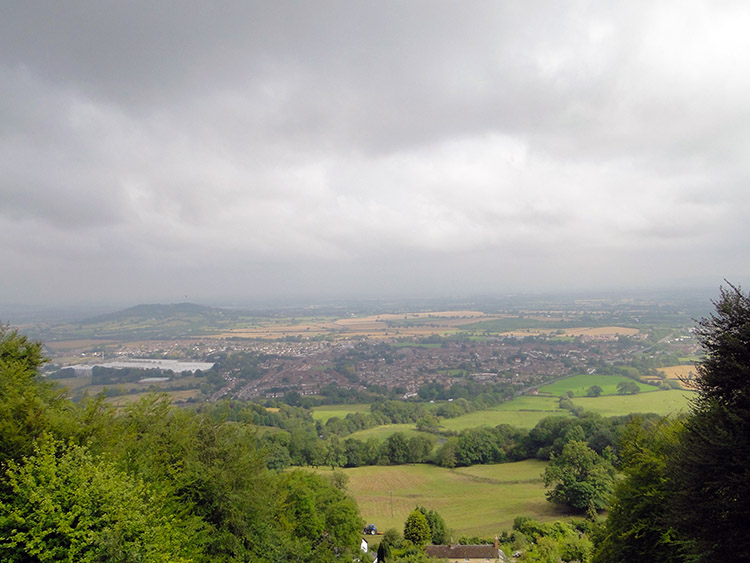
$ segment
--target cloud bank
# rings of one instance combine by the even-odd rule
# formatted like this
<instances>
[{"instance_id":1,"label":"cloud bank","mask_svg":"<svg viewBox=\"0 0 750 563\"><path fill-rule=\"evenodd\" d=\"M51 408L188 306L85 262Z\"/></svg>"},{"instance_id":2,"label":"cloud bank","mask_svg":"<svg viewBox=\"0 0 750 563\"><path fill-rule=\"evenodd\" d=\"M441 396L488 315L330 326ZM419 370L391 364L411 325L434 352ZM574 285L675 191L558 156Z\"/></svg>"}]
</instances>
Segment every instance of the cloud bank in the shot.
<instances>
[{"instance_id":1,"label":"cloud bank","mask_svg":"<svg viewBox=\"0 0 750 563\"><path fill-rule=\"evenodd\" d=\"M0 8L0 256L0 302L47 303L257 299L445 295L720 283L724 277L740 283L750 274L748 226L750 123L750 6L734 1L626 2L215 2L79 2L10 3Z\"/></svg>"}]
</instances>

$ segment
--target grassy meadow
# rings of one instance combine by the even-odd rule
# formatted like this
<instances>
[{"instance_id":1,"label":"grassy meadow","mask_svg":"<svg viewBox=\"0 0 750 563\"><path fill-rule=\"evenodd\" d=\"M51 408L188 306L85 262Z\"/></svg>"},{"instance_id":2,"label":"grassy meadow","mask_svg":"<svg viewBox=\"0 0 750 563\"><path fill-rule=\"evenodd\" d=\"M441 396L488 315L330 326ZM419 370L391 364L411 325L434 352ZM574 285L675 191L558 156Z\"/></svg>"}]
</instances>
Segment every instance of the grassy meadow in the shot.
<instances>
[{"instance_id":1,"label":"grassy meadow","mask_svg":"<svg viewBox=\"0 0 750 563\"><path fill-rule=\"evenodd\" d=\"M330 418L335 416L337 417L344 418L347 414L359 412L368 413L370 412L370 404L357 403L359 404L326 405L313 408L313 418L324 423Z\"/></svg>"},{"instance_id":2,"label":"grassy meadow","mask_svg":"<svg viewBox=\"0 0 750 563\"><path fill-rule=\"evenodd\" d=\"M690 398L695 396L694 392L678 390L670 390L668 391L657 391L650 393L642 393L634 395L622 395L603 396L595 398L577 397L573 399L574 405L583 407L587 411L599 413L603 416L615 416L633 413L656 413L662 415L670 415L687 410Z\"/></svg>"},{"instance_id":3,"label":"grassy meadow","mask_svg":"<svg viewBox=\"0 0 750 563\"><path fill-rule=\"evenodd\" d=\"M623 376L611 375L583 374L570 377L539 388L539 393L548 394L558 397L568 391L572 391L576 397L586 397L586 391L592 386L597 385L601 387L604 395L613 395L617 394L617 385L621 382L631 382L635 380ZM653 386L637 382L641 392L649 392L658 390Z\"/></svg>"},{"instance_id":4,"label":"grassy meadow","mask_svg":"<svg viewBox=\"0 0 750 563\"><path fill-rule=\"evenodd\" d=\"M519 515L530 515L544 521L558 519L564 515L543 497L545 490L540 476L547 462L527 460L521 462L467 467L453 470L425 464L397 466L373 466L335 470L344 472L349 478L348 490L356 499L365 523L374 523L380 531L393 527L402 530L404 522L410 511L417 505L437 510L443 517L455 536L466 535L490 536L512 527L513 519ZM331 475L331 469L319 469L321 475Z\"/></svg>"},{"instance_id":5,"label":"grassy meadow","mask_svg":"<svg viewBox=\"0 0 750 563\"><path fill-rule=\"evenodd\" d=\"M532 429L541 419L551 416L571 416L570 411L557 408L558 402L557 397L533 396L522 396L487 410L477 411L455 418L442 420L441 424L444 429L457 431L478 426L495 426L501 424L508 424L523 428ZM618 416L636 412L669 415L686 409L692 392L676 390L661 391L651 386L643 385L650 391L632 395L605 395L594 398L583 397L578 395L573 398L573 404L583 407L587 411L599 413L604 416ZM556 383L558 393L562 394L569 389L575 391L580 385L579 375ZM571 386L560 385L569 380ZM611 377L620 379L614 376L597 376L601 378Z\"/></svg>"},{"instance_id":6,"label":"grassy meadow","mask_svg":"<svg viewBox=\"0 0 750 563\"><path fill-rule=\"evenodd\" d=\"M555 415L570 415L569 411L558 408L558 399L554 397L528 396L520 396L510 401L487 410L477 411L455 418L442 420L440 425L447 430L459 431L465 429L484 425L489 426L496 426L500 424L507 424L523 428L531 429L543 418Z\"/></svg>"}]
</instances>

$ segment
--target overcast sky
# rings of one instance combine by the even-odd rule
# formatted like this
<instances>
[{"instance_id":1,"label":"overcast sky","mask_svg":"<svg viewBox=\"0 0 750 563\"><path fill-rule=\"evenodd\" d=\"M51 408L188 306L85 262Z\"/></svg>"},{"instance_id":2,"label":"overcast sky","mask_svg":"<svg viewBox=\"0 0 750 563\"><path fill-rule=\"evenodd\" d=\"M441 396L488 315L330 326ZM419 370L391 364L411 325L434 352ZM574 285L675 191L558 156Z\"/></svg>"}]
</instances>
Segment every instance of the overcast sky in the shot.
<instances>
[{"instance_id":1,"label":"overcast sky","mask_svg":"<svg viewBox=\"0 0 750 563\"><path fill-rule=\"evenodd\" d=\"M474 1L161 2L74 1L2 2L0 16L0 303L252 302L267 297L311 300L336 297L449 296L564 290L718 286L724 278L742 285L750 272L750 5L745 1Z\"/></svg>"}]
</instances>

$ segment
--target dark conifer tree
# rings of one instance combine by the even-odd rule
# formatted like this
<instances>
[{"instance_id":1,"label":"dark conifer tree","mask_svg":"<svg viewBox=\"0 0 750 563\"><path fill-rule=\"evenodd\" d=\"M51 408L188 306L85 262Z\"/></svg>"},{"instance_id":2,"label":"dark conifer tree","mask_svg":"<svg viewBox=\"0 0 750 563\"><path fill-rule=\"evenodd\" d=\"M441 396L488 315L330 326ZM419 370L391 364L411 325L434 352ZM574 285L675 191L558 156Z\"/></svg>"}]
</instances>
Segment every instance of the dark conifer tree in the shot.
<instances>
[{"instance_id":1,"label":"dark conifer tree","mask_svg":"<svg viewBox=\"0 0 750 563\"><path fill-rule=\"evenodd\" d=\"M750 519L750 296L743 294L741 289L730 285L729 289L721 289L721 297L716 303L716 312L709 317L701 320L696 332L707 356L697 367L698 376L696 383L698 395L693 405L693 414L687 420L676 455L672 458L669 470L673 480L673 497L671 515L674 523L686 540L686 546L701 561L750 561L750 535L747 530Z\"/></svg>"}]
</instances>

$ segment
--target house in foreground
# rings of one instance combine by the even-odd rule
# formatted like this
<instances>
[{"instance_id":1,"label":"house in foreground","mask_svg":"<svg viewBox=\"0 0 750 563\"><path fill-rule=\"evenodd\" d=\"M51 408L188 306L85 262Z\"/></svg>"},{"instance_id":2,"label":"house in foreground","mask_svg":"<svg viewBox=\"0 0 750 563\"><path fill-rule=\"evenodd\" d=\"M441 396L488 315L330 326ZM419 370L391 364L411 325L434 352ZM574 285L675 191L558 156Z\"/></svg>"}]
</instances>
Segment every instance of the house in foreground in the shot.
<instances>
[{"instance_id":1,"label":"house in foreground","mask_svg":"<svg viewBox=\"0 0 750 563\"><path fill-rule=\"evenodd\" d=\"M425 547L426 554L430 557L435 558L446 559L451 563L506 563L505 555L499 549L496 540L495 545L429 545Z\"/></svg>"}]
</instances>

